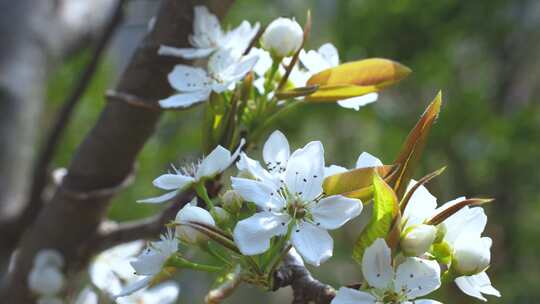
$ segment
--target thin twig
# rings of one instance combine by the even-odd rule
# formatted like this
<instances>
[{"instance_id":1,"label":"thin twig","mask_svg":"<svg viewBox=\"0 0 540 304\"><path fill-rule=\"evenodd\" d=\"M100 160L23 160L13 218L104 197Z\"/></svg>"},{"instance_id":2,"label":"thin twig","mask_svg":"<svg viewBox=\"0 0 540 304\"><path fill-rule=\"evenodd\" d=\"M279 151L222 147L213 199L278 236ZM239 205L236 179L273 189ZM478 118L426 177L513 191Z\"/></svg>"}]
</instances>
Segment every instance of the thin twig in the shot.
<instances>
[{"instance_id":1,"label":"thin twig","mask_svg":"<svg viewBox=\"0 0 540 304\"><path fill-rule=\"evenodd\" d=\"M55 122L48 135L44 146L40 154L35 166L29 202L24 212L21 217L19 226L24 227L31 222L39 212L43 203L42 196L43 190L47 184L49 166L54 156L61 138L71 118L73 111L90 84L93 76L96 71L103 53L122 19L123 6L127 0L118 0L110 20L104 29L94 49L90 60L70 95L66 99L61 109L57 114Z\"/></svg>"}]
</instances>

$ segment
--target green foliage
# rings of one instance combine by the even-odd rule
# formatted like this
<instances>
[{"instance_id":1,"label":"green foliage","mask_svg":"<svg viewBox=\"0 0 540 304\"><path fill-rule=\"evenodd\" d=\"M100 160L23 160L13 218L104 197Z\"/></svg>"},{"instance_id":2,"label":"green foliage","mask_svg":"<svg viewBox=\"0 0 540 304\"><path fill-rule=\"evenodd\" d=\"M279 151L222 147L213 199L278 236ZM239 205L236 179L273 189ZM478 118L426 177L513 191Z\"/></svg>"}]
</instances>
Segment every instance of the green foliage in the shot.
<instances>
[{"instance_id":1,"label":"green foliage","mask_svg":"<svg viewBox=\"0 0 540 304\"><path fill-rule=\"evenodd\" d=\"M399 214L399 209L397 197L392 189L378 174L373 174L373 208L371 220L364 230L363 230L355 243L353 251L353 257L357 262L361 263L365 249L371 245L377 238L386 238L392 229L396 218Z\"/></svg>"}]
</instances>

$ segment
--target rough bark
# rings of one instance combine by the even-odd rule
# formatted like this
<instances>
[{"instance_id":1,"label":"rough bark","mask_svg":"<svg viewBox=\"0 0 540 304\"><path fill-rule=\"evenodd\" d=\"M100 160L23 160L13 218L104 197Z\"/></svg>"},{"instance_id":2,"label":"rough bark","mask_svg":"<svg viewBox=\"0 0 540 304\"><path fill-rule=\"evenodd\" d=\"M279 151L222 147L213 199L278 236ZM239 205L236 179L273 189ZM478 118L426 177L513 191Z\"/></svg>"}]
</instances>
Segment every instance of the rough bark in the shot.
<instances>
[{"instance_id":1,"label":"rough bark","mask_svg":"<svg viewBox=\"0 0 540 304\"><path fill-rule=\"evenodd\" d=\"M132 173L137 155L153 132L160 116L159 112L121 102L116 99L107 103L98 121L77 150L69 167L68 173L51 200L41 212L32 226L23 236L13 268L8 277L7 285L2 291L1 298L10 303L31 303L35 301L28 290L26 280L35 255L40 249L53 248L61 252L67 262L67 273L76 272L82 265L77 261L85 260L87 253L80 250L88 239L96 233L110 204L110 200L119 188ZM232 1L182 1L166 0L162 5L153 29L142 42L122 76L115 91L133 96L142 100L154 102L169 95L171 90L165 77L175 63L172 59L156 55L160 44L187 46L187 38L191 30L193 5L206 3L216 14L224 13Z\"/></svg>"},{"instance_id":2,"label":"rough bark","mask_svg":"<svg viewBox=\"0 0 540 304\"><path fill-rule=\"evenodd\" d=\"M0 274L5 265L1 265L7 261L12 248L19 236L18 219L27 205L31 172L33 167L34 151L48 73L54 68L57 59L89 44L94 36L99 32L114 2L102 0L93 1L80 5L81 1L69 0L56 1L48 0L39 1L22 0L18 1L0 1L0 46L0 100L0 177L0 230L3 234L0 240ZM74 6L77 14L80 18L73 18Z\"/></svg>"}]
</instances>

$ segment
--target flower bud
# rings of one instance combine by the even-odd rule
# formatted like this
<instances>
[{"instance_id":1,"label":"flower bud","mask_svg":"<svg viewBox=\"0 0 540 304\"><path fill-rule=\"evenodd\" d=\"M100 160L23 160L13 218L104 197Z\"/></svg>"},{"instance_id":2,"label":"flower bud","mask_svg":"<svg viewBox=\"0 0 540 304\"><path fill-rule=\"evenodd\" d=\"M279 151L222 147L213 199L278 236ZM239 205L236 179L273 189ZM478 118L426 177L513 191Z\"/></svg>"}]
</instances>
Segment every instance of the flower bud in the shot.
<instances>
[{"instance_id":1,"label":"flower bud","mask_svg":"<svg viewBox=\"0 0 540 304\"><path fill-rule=\"evenodd\" d=\"M303 31L299 24L295 20L281 17L276 19L269 24L262 36L261 39L262 46L273 55L281 58L293 55L301 46L303 38Z\"/></svg>"},{"instance_id":2,"label":"flower bud","mask_svg":"<svg viewBox=\"0 0 540 304\"><path fill-rule=\"evenodd\" d=\"M28 281L28 285L30 290L39 295L47 296L51 296L55 295L59 293L63 287L64 283L64 277L58 268L48 266L40 268L34 267L29 274Z\"/></svg>"},{"instance_id":3,"label":"flower bud","mask_svg":"<svg viewBox=\"0 0 540 304\"><path fill-rule=\"evenodd\" d=\"M211 214L219 226L227 225L227 224L231 219L231 217L229 213L224 209L220 207L215 207L211 210Z\"/></svg>"},{"instance_id":4,"label":"flower bud","mask_svg":"<svg viewBox=\"0 0 540 304\"><path fill-rule=\"evenodd\" d=\"M175 220L177 223L190 222L197 222L211 226L215 226L215 222L210 213L206 210L202 208L195 206L193 202L183 207L177 214ZM192 243L193 244L206 241L208 237L202 233L191 227L181 225L176 228L176 235L182 240L188 243Z\"/></svg>"},{"instance_id":5,"label":"flower bud","mask_svg":"<svg viewBox=\"0 0 540 304\"><path fill-rule=\"evenodd\" d=\"M477 236L473 236L471 237L459 237L454 245L454 249L452 267L453 270L460 275L473 275L483 271L490 265L490 257L491 239L487 237L481 238Z\"/></svg>"},{"instance_id":6,"label":"flower bud","mask_svg":"<svg viewBox=\"0 0 540 304\"><path fill-rule=\"evenodd\" d=\"M233 214L238 212L241 208L243 204L243 199L237 191L233 190L227 190L222 196L222 205L224 209Z\"/></svg>"},{"instance_id":7,"label":"flower bud","mask_svg":"<svg viewBox=\"0 0 540 304\"><path fill-rule=\"evenodd\" d=\"M433 225L419 224L407 228L401 238L400 244L403 252L408 256L420 256L429 250L432 244L435 239L437 232L437 230Z\"/></svg>"}]
</instances>

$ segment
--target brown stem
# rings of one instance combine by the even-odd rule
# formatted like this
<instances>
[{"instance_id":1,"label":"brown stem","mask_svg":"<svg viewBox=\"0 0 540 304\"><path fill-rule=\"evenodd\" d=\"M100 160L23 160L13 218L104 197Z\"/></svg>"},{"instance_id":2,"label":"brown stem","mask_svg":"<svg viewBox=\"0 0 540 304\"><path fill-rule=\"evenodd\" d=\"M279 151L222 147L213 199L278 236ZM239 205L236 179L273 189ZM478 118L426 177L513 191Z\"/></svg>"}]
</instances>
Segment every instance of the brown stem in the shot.
<instances>
[{"instance_id":1,"label":"brown stem","mask_svg":"<svg viewBox=\"0 0 540 304\"><path fill-rule=\"evenodd\" d=\"M113 195L90 196L86 199L78 200L67 194L65 190L79 193L92 192L105 188L114 188L123 183L133 170L136 158L144 144L153 133L160 116L158 112L120 102L109 102L105 106L100 118L77 150L68 169L68 173L52 198L37 216L35 221L22 237L17 255L7 281L7 286L0 291L0 297L4 302L21 304L36 303L28 289L27 277L32 265L35 254L44 248L53 248L62 253L66 262L67 274L76 273L85 266L84 262L95 252L81 249L97 233L99 225L105 217ZM157 55L157 50L161 44L183 47L188 46L188 36L192 31L193 5L206 4L212 12L224 13L232 1L215 0L211 1L186 1L166 0L162 4L153 29L144 39L120 79L116 91L121 92L155 102L170 95L171 90L166 77L174 64L179 61Z\"/></svg>"}]
</instances>

